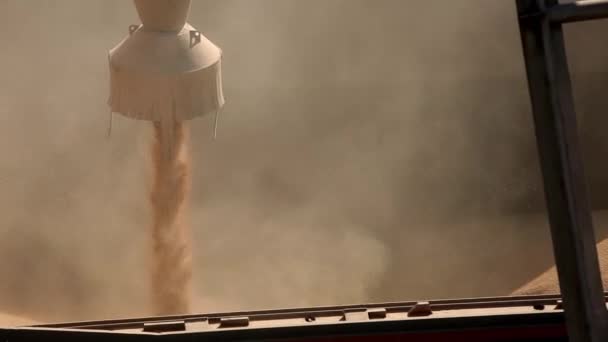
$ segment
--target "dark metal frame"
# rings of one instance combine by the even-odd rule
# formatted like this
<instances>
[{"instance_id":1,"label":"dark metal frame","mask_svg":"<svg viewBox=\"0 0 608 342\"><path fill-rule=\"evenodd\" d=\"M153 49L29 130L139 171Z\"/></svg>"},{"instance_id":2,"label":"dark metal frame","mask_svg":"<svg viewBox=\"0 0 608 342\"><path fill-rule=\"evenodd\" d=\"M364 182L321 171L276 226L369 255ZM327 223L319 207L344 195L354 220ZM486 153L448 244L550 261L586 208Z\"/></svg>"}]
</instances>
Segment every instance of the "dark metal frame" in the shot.
<instances>
[{"instance_id":1,"label":"dark metal frame","mask_svg":"<svg viewBox=\"0 0 608 342\"><path fill-rule=\"evenodd\" d=\"M539 152L555 258L563 300L569 335L572 341L606 341L608 337L608 315L602 292L602 285L591 215L584 180L583 164L577 134L576 118L562 27L564 23L588 20L608 17L608 1L560 4L555 0L516 0L522 42L534 119L537 144Z\"/></svg>"},{"instance_id":2,"label":"dark metal frame","mask_svg":"<svg viewBox=\"0 0 608 342\"><path fill-rule=\"evenodd\" d=\"M151 339L171 341L278 341L311 342L346 341L361 342L384 341L462 341L473 342L504 341L558 341L563 342L567 340L560 295L540 295L439 300L422 303L416 301L306 308L175 316L41 325L0 330L0 341L44 341L48 340L75 341L142 341ZM289 319L300 322L289 324L271 324L275 320L279 321ZM223 322L234 322L237 317L242 324L223 324ZM482 310L477 315L471 314L470 309ZM146 326L154 326L161 329L146 330ZM190 325L199 325L191 330ZM462 315L461 310L470 313Z\"/></svg>"}]
</instances>

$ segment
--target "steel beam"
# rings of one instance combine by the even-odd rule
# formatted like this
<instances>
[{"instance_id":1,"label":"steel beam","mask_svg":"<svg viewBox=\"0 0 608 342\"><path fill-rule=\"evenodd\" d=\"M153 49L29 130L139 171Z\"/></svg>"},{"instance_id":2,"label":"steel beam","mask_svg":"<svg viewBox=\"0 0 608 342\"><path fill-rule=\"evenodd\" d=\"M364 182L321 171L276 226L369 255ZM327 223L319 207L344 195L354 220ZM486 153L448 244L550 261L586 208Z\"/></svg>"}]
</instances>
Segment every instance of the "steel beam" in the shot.
<instances>
[{"instance_id":1,"label":"steel beam","mask_svg":"<svg viewBox=\"0 0 608 342\"><path fill-rule=\"evenodd\" d=\"M602 291L602 285L591 215L584 182L583 162L579 148L576 120L562 27L560 23L550 23L548 16L535 16L536 13L544 13L558 2L554 0L516 0L522 42L532 107L537 145L539 153L554 252L567 323L568 333L571 341L606 341L608 317Z\"/></svg>"},{"instance_id":2,"label":"steel beam","mask_svg":"<svg viewBox=\"0 0 608 342\"><path fill-rule=\"evenodd\" d=\"M565 4L557 5L547 10L547 16L549 17L549 21L553 23L564 23L582 21L597 19L608 18L608 1L592 0L586 0Z\"/></svg>"}]
</instances>

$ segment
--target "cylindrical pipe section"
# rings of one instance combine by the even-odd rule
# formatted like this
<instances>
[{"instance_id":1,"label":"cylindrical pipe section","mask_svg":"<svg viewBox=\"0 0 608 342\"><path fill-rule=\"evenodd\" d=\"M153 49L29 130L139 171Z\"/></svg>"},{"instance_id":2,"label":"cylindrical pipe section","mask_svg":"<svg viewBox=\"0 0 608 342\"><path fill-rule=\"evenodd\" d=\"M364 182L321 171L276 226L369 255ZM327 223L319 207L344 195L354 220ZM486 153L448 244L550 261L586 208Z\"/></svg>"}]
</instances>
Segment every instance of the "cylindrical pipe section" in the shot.
<instances>
[{"instance_id":1,"label":"cylindrical pipe section","mask_svg":"<svg viewBox=\"0 0 608 342\"><path fill-rule=\"evenodd\" d=\"M134 0L135 5L139 16L143 24L143 29L149 31L180 31L186 23L190 8L191 0Z\"/></svg>"}]
</instances>

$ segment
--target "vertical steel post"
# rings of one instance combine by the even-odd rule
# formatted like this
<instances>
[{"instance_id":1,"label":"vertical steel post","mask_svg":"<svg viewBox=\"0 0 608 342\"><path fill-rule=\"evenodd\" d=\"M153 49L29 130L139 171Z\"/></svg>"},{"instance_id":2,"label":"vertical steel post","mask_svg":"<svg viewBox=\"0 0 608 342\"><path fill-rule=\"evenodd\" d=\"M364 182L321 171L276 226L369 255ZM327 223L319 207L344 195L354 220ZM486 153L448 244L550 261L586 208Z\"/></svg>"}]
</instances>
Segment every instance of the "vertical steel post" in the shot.
<instances>
[{"instance_id":1,"label":"vertical steel post","mask_svg":"<svg viewBox=\"0 0 608 342\"><path fill-rule=\"evenodd\" d=\"M548 7L558 5L556 0L516 0L522 42L535 127L535 131L544 185L555 258L570 341L606 341L606 330L608 319L604 298L590 210L586 192L582 158L580 153L573 98L561 23L551 24L545 13Z\"/></svg>"}]
</instances>

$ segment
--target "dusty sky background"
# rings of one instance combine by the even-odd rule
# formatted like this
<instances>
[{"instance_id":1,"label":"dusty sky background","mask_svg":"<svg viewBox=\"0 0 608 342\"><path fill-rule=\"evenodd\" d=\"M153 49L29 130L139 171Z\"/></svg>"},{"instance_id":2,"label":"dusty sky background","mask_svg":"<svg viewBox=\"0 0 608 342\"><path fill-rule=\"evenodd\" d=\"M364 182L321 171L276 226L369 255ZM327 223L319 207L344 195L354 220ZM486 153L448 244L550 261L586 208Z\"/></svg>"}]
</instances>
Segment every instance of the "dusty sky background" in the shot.
<instances>
[{"instance_id":1,"label":"dusty sky background","mask_svg":"<svg viewBox=\"0 0 608 342\"><path fill-rule=\"evenodd\" d=\"M219 140L211 142L211 118L192 121L193 191L191 218L195 253L196 311L207 311L507 294L552 263L515 14L512 1L294 0L194 0L190 22L224 50L225 91L228 103L220 119ZM122 0L0 0L0 156L0 311L44 321L96 319L148 314L146 261L149 173L147 154L151 127L116 116L112 138L106 138L108 81L106 52L126 35L128 25L139 22L131 2ZM606 22L572 26L567 34L585 146L593 200L596 208L606 207L607 170L601 161L608 147L601 118L607 105L608 55L604 37ZM607 236L598 219L598 239Z\"/></svg>"}]
</instances>

